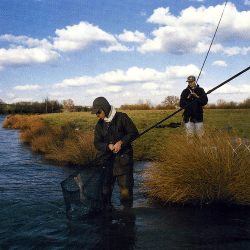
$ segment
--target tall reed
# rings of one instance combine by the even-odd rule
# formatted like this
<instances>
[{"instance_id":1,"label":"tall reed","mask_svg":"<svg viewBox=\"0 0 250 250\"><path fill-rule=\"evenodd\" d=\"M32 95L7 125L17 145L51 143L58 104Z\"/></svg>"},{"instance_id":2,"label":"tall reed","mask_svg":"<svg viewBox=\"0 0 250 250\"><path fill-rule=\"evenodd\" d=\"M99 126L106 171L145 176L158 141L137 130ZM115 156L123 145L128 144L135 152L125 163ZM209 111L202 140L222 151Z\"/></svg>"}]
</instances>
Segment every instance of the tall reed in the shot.
<instances>
[{"instance_id":1,"label":"tall reed","mask_svg":"<svg viewBox=\"0 0 250 250\"><path fill-rule=\"evenodd\" d=\"M185 135L175 135L161 142L161 151L156 163L151 165L145 172L146 176L144 185L148 188L148 194L155 199L163 201L165 203L197 204L224 203L233 204L250 205L250 153L243 144L234 152L231 146L235 147L239 145L233 145L232 141L226 136L219 133L215 134L211 132L202 142L197 139L192 143L188 142Z\"/></svg>"}]
</instances>

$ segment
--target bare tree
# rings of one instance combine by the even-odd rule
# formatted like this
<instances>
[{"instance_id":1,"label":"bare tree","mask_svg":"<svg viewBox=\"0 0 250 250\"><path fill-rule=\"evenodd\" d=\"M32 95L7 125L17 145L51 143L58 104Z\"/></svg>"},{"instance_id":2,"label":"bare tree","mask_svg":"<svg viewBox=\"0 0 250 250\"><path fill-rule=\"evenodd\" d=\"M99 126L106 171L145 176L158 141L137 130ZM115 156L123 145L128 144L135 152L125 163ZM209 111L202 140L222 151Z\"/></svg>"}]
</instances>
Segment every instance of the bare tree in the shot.
<instances>
[{"instance_id":1,"label":"bare tree","mask_svg":"<svg viewBox=\"0 0 250 250\"><path fill-rule=\"evenodd\" d=\"M64 108L70 109L74 108L75 104L74 106L74 103L72 99L66 99L68 100L63 100L62 103Z\"/></svg>"},{"instance_id":2,"label":"bare tree","mask_svg":"<svg viewBox=\"0 0 250 250\"><path fill-rule=\"evenodd\" d=\"M167 96L163 102L162 103L163 106L174 105L178 105L180 100L179 97L175 96Z\"/></svg>"}]
</instances>

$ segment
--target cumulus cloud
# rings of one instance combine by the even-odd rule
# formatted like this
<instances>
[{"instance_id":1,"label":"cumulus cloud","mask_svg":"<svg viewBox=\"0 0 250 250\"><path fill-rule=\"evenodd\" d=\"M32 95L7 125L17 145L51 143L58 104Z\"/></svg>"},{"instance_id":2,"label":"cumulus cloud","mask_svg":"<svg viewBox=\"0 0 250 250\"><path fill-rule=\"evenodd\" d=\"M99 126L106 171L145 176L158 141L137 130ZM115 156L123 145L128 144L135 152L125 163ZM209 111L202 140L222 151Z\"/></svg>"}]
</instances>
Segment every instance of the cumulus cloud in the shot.
<instances>
[{"instance_id":1,"label":"cumulus cloud","mask_svg":"<svg viewBox=\"0 0 250 250\"><path fill-rule=\"evenodd\" d=\"M16 36L8 34L7 34L0 36L0 41L5 41L10 42L12 47L14 47L15 44L26 46L30 48L36 47L40 47L50 49L52 48L52 44L46 39L38 40L40 39L35 39L25 36Z\"/></svg>"},{"instance_id":2,"label":"cumulus cloud","mask_svg":"<svg viewBox=\"0 0 250 250\"><path fill-rule=\"evenodd\" d=\"M219 60L214 62L211 64L214 66L220 66L227 67L227 63L224 61Z\"/></svg>"},{"instance_id":3,"label":"cumulus cloud","mask_svg":"<svg viewBox=\"0 0 250 250\"><path fill-rule=\"evenodd\" d=\"M16 95L12 93L8 93L7 96L9 98L14 98L15 96Z\"/></svg>"},{"instance_id":4,"label":"cumulus cloud","mask_svg":"<svg viewBox=\"0 0 250 250\"><path fill-rule=\"evenodd\" d=\"M145 34L140 32L136 30L135 32L129 31L128 31L125 29L124 28L123 34L118 35L118 39L121 41L126 42L133 42L140 43L144 42L146 37Z\"/></svg>"},{"instance_id":5,"label":"cumulus cloud","mask_svg":"<svg viewBox=\"0 0 250 250\"><path fill-rule=\"evenodd\" d=\"M86 76L70 79L66 79L60 83L54 84L53 87L57 88L78 87L82 86L105 85L111 85L115 86L124 85L129 85L137 83L146 84L145 87L149 82L152 84L160 84L160 85L164 82L165 89L166 86L171 87L171 80L178 78L186 78L190 74L198 75L199 69L195 65L191 64L186 66L173 66L167 67L164 72L160 72L154 69L150 68L142 68L134 67L130 68L126 71L121 70L119 69L115 71L110 71L99 75L95 77ZM168 84L165 83L168 82Z\"/></svg>"},{"instance_id":6,"label":"cumulus cloud","mask_svg":"<svg viewBox=\"0 0 250 250\"><path fill-rule=\"evenodd\" d=\"M123 87L121 86L109 86L107 89L108 92L118 93L122 91Z\"/></svg>"},{"instance_id":7,"label":"cumulus cloud","mask_svg":"<svg viewBox=\"0 0 250 250\"><path fill-rule=\"evenodd\" d=\"M102 45L102 46L118 42L117 41L115 37L113 35L109 34L98 27L88 23L89 22L80 22L79 24L71 26L67 26L66 29L57 29L55 33L56 33L57 37L54 38L54 48L64 52L69 51L87 50L88 49L92 46L97 45Z\"/></svg>"},{"instance_id":8,"label":"cumulus cloud","mask_svg":"<svg viewBox=\"0 0 250 250\"><path fill-rule=\"evenodd\" d=\"M250 93L250 85L245 84L237 86L236 88L236 86L232 86L232 85L227 84L225 85L220 88L216 90L215 91L216 94L228 94L232 93L230 94L243 93Z\"/></svg>"},{"instance_id":9,"label":"cumulus cloud","mask_svg":"<svg viewBox=\"0 0 250 250\"><path fill-rule=\"evenodd\" d=\"M246 5L250 5L250 1L249 0L245 0L244 4Z\"/></svg>"},{"instance_id":10,"label":"cumulus cloud","mask_svg":"<svg viewBox=\"0 0 250 250\"><path fill-rule=\"evenodd\" d=\"M32 100L32 98L15 98L13 101L13 103L24 102L31 102Z\"/></svg>"},{"instance_id":11,"label":"cumulus cloud","mask_svg":"<svg viewBox=\"0 0 250 250\"><path fill-rule=\"evenodd\" d=\"M18 85L20 86L15 86L14 89L17 90L24 91L28 91L41 90L42 88L41 86L37 85Z\"/></svg>"},{"instance_id":12,"label":"cumulus cloud","mask_svg":"<svg viewBox=\"0 0 250 250\"><path fill-rule=\"evenodd\" d=\"M142 89L150 90L154 90L158 89L159 85L154 82L149 82L142 84Z\"/></svg>"},{"instance_id":13,"label":"cumulus cloud","mask_svg":"<svg viewBox=\"0 0 250 250\"><path fill-rule=\"evenodd\" d=\"M120 51L131 51L135 49L133 48L129 48L121 44L117 43L115 44L113 44L107 48L101 48L100 50L101 52L105 52Z\"/></svg>"},{"instance_id":14,"label":"cumulus cloud","mask_svg":"<svg viewBox=\"0 0 250 250\"><path fill-rule=\"evenodd\" d=\"M53 62L60 58L60 56L57 52L52 50L52 46L47 39L41 39L43 40L35 39L25 36L15 36L7 34L0 36L0 41L4 42L8 42L9 45L8 48L0 48L0 71L4 69L4 66L19 66L31 64L38 64L42 63Z\"/></svg>"},{"instance_id":15,"label":"cumulus cloud","mask_svg":"<svg viewBox=\"0 0 250 250\"><path fill-rule=\"evenodd\" d=\"M154 30L152 33L153 39L148 38L137 50L143 53L155 51L158 52L168 52L174 54L197 53L203 53L207 51L219 21L224 5L218 5L216 6L211 6L207 8L203 6L198 8L190 7L182 11L179 16L176 16L171 13L169 8L157 8L152 15L148 18L147 22L159 25L159 28ZM250 29L250 11L245 11L239 12L236 8L234 4L229 2L226 7L219 29L216 35L216 42L213 46L211 51L216 52L223 52L229 55L249 53L249 48L240 48L236 47L232 48L228 47L223 47L223 44L229 42L238 41L247 43L250 38L249 27Z\"/></svg>"},{"instance_id":16,"label":"cumulus cloud","mask_svg":"<svg viewBox=\"0 0 250 250\"><path fill-rule=\"evenodd\" d=\"M44 63L52 61L58 59L60 56L57 52L46 49L41 47L42 48L36 47L38 48L30 48L28 49L21 46L20 46L16 48L7 49L1 48L0 51L0 67L3 67L7 65L24 65L38 63Z\"/></svg>"},{"instance_id":17,"label":"cumulus cloud","mask_svg":"<svg viewBox=\"0 0 250 250\"><path fill-rule=\"evenodd\" d=\"M92 85L98 84L97 80L93 77L84 76L82 77L78 77L70 79L66 79L61 82L62 83L57 83L52 86L55 88L61 88L72 87L76 87Z\"/></svg>"}]
</instances>

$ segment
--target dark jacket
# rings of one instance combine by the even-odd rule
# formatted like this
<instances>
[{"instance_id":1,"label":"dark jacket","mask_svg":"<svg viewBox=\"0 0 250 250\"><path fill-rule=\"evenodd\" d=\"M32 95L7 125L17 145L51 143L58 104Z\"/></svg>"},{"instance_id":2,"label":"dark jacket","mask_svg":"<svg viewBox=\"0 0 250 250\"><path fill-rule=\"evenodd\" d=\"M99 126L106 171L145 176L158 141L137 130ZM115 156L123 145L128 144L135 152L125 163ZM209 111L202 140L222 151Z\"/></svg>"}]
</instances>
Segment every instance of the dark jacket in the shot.
<instances>
[{"instance_id":1,"label":"dark jacket","mask_svg":"<svg viewBox=\"0 0 250 250\"><path fill-rule=\"evenodd\" d=\"M207 105L208 99L203 88L199 87L199 85L198 85L193 89L189 87L189 86L181 92L180 103L181 108L185 108L183 115L184 122L187 123L188 121L195 122L203 122L203 106ZM198 98L192 96L192 97L188 99L187 97L189 96L191 92L195 93L199 96L198 100L194 102L192 101ZM193 102L193 103L185 107L187 104L192 103L190 102Z\"/></svg>"},{"instance_id":2,"label":"dark jacket","mask_svg":"<svg viewBox=\"0 0 250 250\"><path fill-rule=\"evenodd\" d=\"M104 153L110 152L108 146L110 143L114 144L120 140L123 142L121 148L119 152L113 156L113 175L119 175L126 174L133 171L133 151L130 141L138 135L138 131L134 124L127 114L120 112L116 112L115 116L110 123L104 122L101 118L97 123L95 129L94 146L100 151Z\"/></svg>"}]
</instances>

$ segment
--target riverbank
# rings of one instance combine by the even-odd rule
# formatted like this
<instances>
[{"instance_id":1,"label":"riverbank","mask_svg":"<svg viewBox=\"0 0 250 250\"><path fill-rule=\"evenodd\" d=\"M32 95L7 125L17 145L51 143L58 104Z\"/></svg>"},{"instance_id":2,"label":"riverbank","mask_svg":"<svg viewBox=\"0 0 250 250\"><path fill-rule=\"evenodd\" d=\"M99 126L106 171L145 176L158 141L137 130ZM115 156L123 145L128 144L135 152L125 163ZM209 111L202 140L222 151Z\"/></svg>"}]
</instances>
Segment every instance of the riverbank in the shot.
<instances>
[{"instance_id":1,"label":"riverbank","mask_svg":"<svg viewBox=\"0 0 250 250\"><path fill-rule=\"evenodd\" d=\"M233 138L243 138L248 142L250 131L248 122L250 118L250 110L206 110L204 114L207 138L202 144L197 143L190 145L185 138L185 132L183 126L174 128L170 126L162 128L155 128L133 142L135 162L141 160L156 162L151 167L145 170L147 181L143 184L150 189L149 193L153 198L162 200L164 204L174 203L193 204L227 203L232 204L250 205L250 185L248 181L250 176L249 167L249 152L243 143L235 154L232 147L238 147L238 142L229 144ZM9 116L3 124L3 127L21 129L20 138L25 142L30 143L33 150L44 154L48 159L82 165L98 156L98 152L93 148L93 130L97 121L96 117L87 112L77 113L51 114L39 116ZM135 123L140 133L172 113L172 111L127 111L127 113ZM181 122L181 114L178 114L161 125Z\"/></svg>"}]
</instances>

